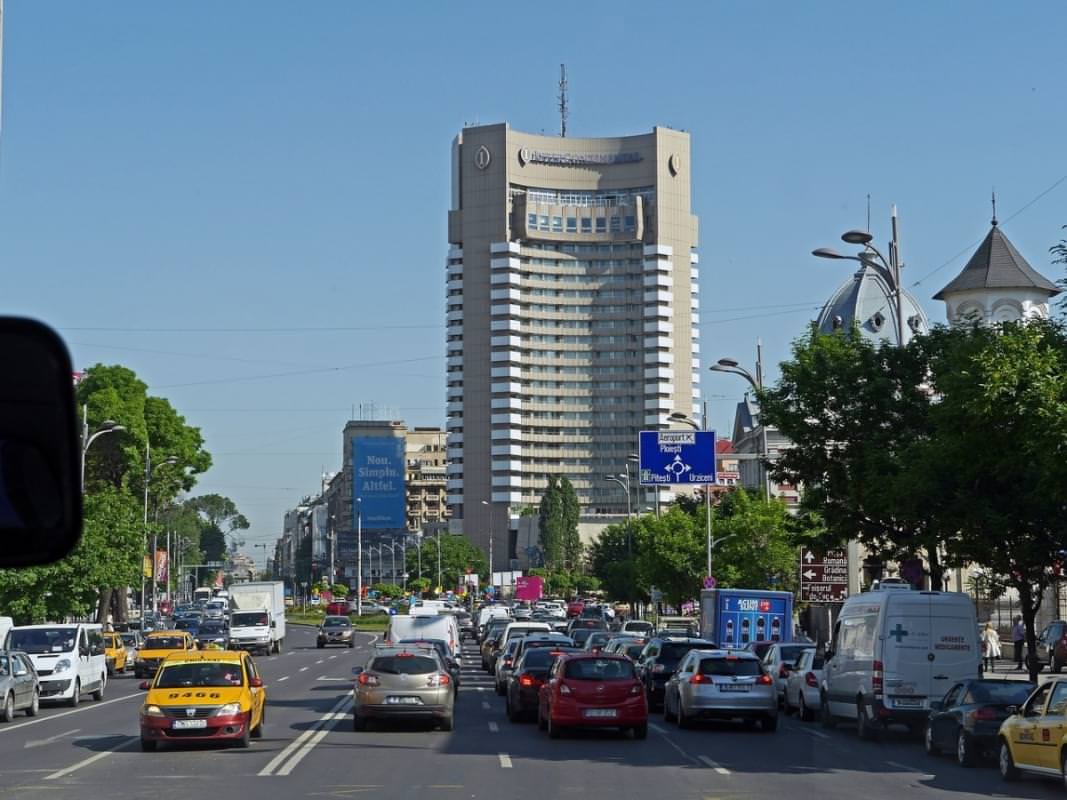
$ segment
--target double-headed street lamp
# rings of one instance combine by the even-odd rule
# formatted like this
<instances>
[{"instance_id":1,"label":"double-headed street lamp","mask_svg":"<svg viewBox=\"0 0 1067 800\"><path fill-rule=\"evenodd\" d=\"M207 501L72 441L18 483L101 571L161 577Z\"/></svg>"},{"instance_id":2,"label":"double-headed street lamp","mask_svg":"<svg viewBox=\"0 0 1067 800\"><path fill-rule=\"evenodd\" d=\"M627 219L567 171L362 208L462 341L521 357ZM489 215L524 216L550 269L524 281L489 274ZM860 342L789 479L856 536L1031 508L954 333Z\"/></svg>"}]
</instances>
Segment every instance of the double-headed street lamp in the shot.
<instances>
[{"instance_id":1,"label":"double-headed street lamp","mask_svg":"<svg viewBox=\"0 0 1067 800\"><path fill-rule=\"evenodd\" d=\"M746 369L742 367L736 359L730 358L721 358L709 368L710 371L736 375L742 377L757 393L761 392L763 387L762 374L762 347L758 345L757 367L755 376ZM766 462L769 458L769 449L766 425L763 419L761 409L759 422L760 434L760 473L762 488L765 499L769 500L771 496L768 472Z\"/></svg>"},{"instance_id":2,"label":"double-headed street lamp","mask_svg":"<svg viewBox=\"0 0 1067 800\"><path fill-rule=\"evenodd\" d=\"M872 243L874 238L868 231L854 230L847 231L840 237L845 243L863 246L864 250L857 256L844 255L830 248L819 248L811 252L813 256L837 260L851 260L859 262L874 269L886 282L889 287L896 317L895 332L898 346L904 346L903 290L900 275L902 265L900 259L897 210L894 204L892 211L892 238L890 242L889 259L885 258Z\"/></svg>"},{"instance_id":3,"label":"double-headed street lamp","mask_svg":"<svg viewBox=\"0 0 1067 800\"><path fill-rule=\"evenodd\" d=\"M87 415L83 422L82 441L80 471L82 491L84 492L86 459L87 453L89 448L94 441L105 434L122 432L126 430L124 426L112 420L106 420L102 422L99 430L89 435Z\"/></svg>"},{"instance_id":4,"label":"double-headed street lamp","mask_svg":"<svg viewBox=\"0 0 1067 800\"><path fill-rule=\"evenodd\" d=\"M357 617L362 617L363 578L362 565L363 567L362 528L362 501L359 496L355 500L357 543L357 598L356 602L357 610Z\"/></svg>"},{"instance_id":5,"label":"double-headed street lamp","mask_svg":"<svg viewBox=\"0 0 1067 800\"><path fill-rule=\"evenodd\" d=\"M705 484L706 521L706 573L707 577L712 577L712 554L715 543L712 536L712 504L711 500L712 484ZM685 413L676 411L669 415L669 420L688 425L695 430L707 430L707 406L706 401L703 406L702 417L703 427ZM712 459L717 456L713 452Z\"/></svg>"},{"instance_id":6,"label":"double-headed street lamp","mask_svg":"<svg viewBox=\"0 0 1067 800\"><path fill-rule=\"evenodd\" d=\"M632 513L629 474L628 468L626 474L621 473L616 476L608 475L603 479L607 482L612 482L620 486L624 491L626 495L627 515L627 529L628 535L627 539L628 551L628 556L632 557Z\"/></svg>"}]
</instances>

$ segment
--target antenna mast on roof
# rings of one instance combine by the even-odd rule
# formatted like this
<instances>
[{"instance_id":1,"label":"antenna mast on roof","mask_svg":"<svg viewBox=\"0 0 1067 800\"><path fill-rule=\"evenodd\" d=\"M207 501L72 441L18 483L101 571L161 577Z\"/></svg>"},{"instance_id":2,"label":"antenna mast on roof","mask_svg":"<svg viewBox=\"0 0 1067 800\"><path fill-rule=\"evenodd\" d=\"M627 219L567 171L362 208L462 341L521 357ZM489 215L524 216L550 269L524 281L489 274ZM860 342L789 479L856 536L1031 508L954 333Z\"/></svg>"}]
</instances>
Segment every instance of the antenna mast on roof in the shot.
<instances>
[{"instance_id":1,"label":"antenna mast on roof","mask_svg":"<svg viewBox=\"0 0 1067 800\"><path fill-rule=\"evenodd\" d=\"M992 216L991 225L995 227L998 225L998 222L996 214L996 201L995 188L992 192Z\"/></svg>"},{"instance_id":2,"label":"antenna mast on roof","mask_svg":"<svg viewBox=\"0 0 1067 800\"><path fill-rule=\"evenodd\" d=\"M559 97L558 95L559 104L560 120L561 124L560 129L560 137L566 137L566 129L568 112L567 95L567 81L565 64L560 64Z\"/></svg>"}]
</instances>

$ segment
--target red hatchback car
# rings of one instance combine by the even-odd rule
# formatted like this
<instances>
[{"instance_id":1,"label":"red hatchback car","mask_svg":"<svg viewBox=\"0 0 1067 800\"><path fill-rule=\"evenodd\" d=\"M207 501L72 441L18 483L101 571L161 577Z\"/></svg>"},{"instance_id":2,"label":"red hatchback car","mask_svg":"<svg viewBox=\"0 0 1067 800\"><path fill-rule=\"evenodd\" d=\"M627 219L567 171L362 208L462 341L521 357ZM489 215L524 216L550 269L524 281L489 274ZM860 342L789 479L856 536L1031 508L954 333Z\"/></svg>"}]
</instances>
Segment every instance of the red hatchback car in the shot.
<instances>
[{"instance_id":1,"label":"red hatchback car","mask_svg":"<svg viewBox=\"0 0 1067 800\"><path fill-rule=\"evenodd\" d=\"M610 727L632 732L635 739L647 739L648 721L648 708L643 687L635 674L633 662L625 656L587 653L576 653L562 656L555 663L547 681L539 690L538 725L553 738L559 738L565 728L591 727L598 728Z\"/></svg>"},{"instance_id":2,"label":"red hatchback car","mask_svg":"<svg viewBox=\"0 0 1067 800\"><path fill-rule=\"evenodd\" d=\"M567 605L566 614L568 618L576 617L580 616L584 608L584 602L580 601L572 601Z\"/></svg>"}]
</instances>

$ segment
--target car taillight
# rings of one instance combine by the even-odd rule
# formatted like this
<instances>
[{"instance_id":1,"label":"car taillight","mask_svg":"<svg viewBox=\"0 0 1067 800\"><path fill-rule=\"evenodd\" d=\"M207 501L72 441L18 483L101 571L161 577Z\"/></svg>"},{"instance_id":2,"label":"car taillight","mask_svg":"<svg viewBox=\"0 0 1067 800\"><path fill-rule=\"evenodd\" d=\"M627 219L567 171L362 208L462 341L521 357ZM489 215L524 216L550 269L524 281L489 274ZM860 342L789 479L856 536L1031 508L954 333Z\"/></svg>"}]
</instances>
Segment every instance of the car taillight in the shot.
<instances>
[{"instance_id":1,"label":"car taillight","mask_svg":"<svg viewBox=\"0 0 1067 800\"><path fill-rule=\"evenodd\" d=\"M512 659L510 658L506 658L502 661L505 667L510 667L512 664Z\"/></svg>"},{"instance_id":2,"label":"car taillight","mask_svg":"<svg viewBox=\"0 0 1067 800\"><path fill-rule=\"evenodd\" d=\"M883 675L884 667L883 662L876 660L873 663L872 690L875 696L879 697L883 695Z\"/></svg>"},{"instance_id":3,"label":"car taillight","mask_svg":"<svg viewBox=\"0 0 1067 800\"><path fill-rule=\"evenodd\" d=\"M982 707L970 713L971 718L976 721L996 721L1000 716L995 708L988 707Z\"/></svg>"},{"instance_id":4,"label":"car taillight","mask_svg":"<svg viewBox=\"0 0 1067 800\"><path fill-rule=\"evenodd\" d=\"M443 673L430 675L427 681L427 686L432 687L450 686L451 680L450 675Z\"/></svg>"},{"instance_id":5,"label":"car taillight","mask_svg":"<svg viewBox=\"0 0 1067 800\"><path fill-rule=\"evenodd\" d=\"M695 673L689 680L689 684L711 684L714 682L712 678L706 675L699 673Z\"/></svg>"},{"instance_id":6,"label":"car taillight","mask_svg":"<svg viewBox=\"0 0 1067 800\"><path fill-rule=\"evenodd\" d=\"M519 681L519 686L532 687L543 685L543 680L530 675L525 674L520 676Z\"/></svg>"},{"instance_id":7,"label":"car taillight","mask_svg":"<svg viewBox=\"0 0 1067 800\"><path fill-rule=\"evenodd\" d=\"M364 672L359 675L357 679L358 683L362 686L378 686L380 682L377 676L369 673Z\"/></svg>"},{"instance_id":8,"label":"car taillight","mask_svg":"<svg viewBox=\"0 0 1067 800\"><path fill-rule=\"evenodd\" d=\"M755 683L759 685L772 685L773 681L770 675L762 674L756 679Z\"/></svg>"},{"instance_id":9,"label":"car taillight","mask_svg":"<svg viewBox=\"0 0 1067 800\"><path fill-rule=\"evenodd\" d=\"M571 689L565 683L559 683L559 690L560 694L565 695L571 695L572 693Z\"/></svg>"},{"instance_id":10,"label":"car taillight","mask_svg":"<svg viewBox=\"0 0 1067 800\"><path fill-rule=\"evenodd\" d=\"M818 684L817 679L814 673L809 671L805 676L805 683L808 687L817 688Z\"/></svg>"}]
</instances>

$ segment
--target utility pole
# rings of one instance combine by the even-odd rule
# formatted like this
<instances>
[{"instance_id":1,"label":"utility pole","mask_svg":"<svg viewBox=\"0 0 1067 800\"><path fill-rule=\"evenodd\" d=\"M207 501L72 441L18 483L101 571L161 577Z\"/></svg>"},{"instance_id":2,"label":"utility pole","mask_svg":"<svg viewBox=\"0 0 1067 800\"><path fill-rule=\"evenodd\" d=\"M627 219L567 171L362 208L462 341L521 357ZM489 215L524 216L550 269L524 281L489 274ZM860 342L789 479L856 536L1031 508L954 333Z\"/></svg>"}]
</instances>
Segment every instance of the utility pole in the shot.
<instances>
[{"instance_id":1,"label":"utility pole","mask_svg":"<svg viewBox=\"0 0 1067 800\"><path fill-rule=\"evenodd\" d=\"M355 498L356 514L357 536L357 616L362 616L363 576L362 568L363 564L362 531L362 521L361 498Z\"/></svg>"},{"instance_id":2,"label":"utility pole","mask_svg":"<svg viewBox=\"0 0 1067 800\"><path fill-rule=\"evenodd\" d=\"M565 64L561 64L560 69L559 92L560 132L561 139L566 136L566 132L568 112L567 89L568 85L567 81Z\"/></svg>"}]
</instances>

